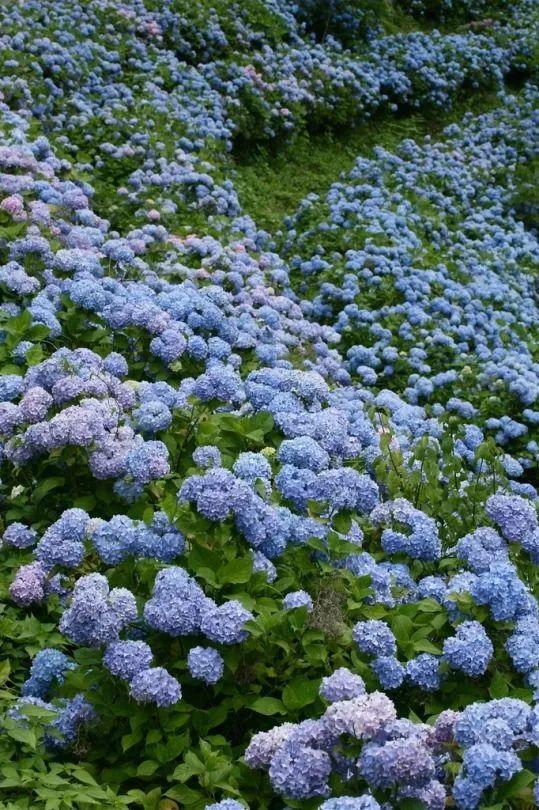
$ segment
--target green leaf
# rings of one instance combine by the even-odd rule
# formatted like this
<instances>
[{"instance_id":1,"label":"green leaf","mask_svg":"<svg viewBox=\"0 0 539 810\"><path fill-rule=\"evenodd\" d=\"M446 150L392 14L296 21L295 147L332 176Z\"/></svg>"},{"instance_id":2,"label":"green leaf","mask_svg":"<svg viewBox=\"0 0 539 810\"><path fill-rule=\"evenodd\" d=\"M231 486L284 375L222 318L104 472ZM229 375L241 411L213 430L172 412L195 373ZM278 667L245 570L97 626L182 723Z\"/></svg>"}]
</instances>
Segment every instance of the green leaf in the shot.
<instances>
[{"instance_id":1,"label":"green leaf","mask_svg":"<svg viewBox=\"0 0 539 810\"><path fill-rule=\"evenodd\" d=\"M400 800L399 805L400 810L424 810L425 804L419 800L415 799L406 798Z\"/></svg>"},{"instance_id":2,"label":"green leaf","mask_svg":"<svg viewBox=\"0 0 539 810\"><path fill-rule=\"evenodd\" d=\"M180 802L180 804L188 806L194 804L202 799L202 794L183 785L177 785L166 791L165 795L171 799Z\"/></svg>"},{"instance_id":3,"label":"green leaf","mask_svg":"<svg viewBox=\"0 0 539 810\"><path fill-rule=\"evenodd\" d=\"M51 491L64 485L65 479L62 477L56 476L58 477L51 477L46 479L35 488L33 492L33 502L38 505L42 499Z\"/></svg>"},{"instance_id":4,"label":"green leaf","mask_svg":"<svg viewBox=\"0 0 539 810\"><path fill-rule=\"evenodd\" d=\"M27 745L33 749L36 748L37 741L35 732L31 729L27 729L16 726L7 730L8 735L13 739Z\"/></svg>"},{"instance_id":5,"label":"green leaf","mask_svg":"<svg viewBox=\"0 0 539 810\"><path fill-rule=\"evenodd\" d=\"M256 712L263 715L270 716L276 714L285 714L286 710L284 704L280 700L270 697L259 697L250 706L251 709Z\"/></svg>"},{"instance_id":6,"label":"green leaf","mask_svg":"<svg viewBox=\"0 0 539 810\"><path fill-rule=\"evenodd\" d=\"M296 710L312 703L317 699L320 682L319 680L313 681L301 678L298 678L288 684L283 691L282 696L283 702L287 709L292 710Z\"/></svg>"},{"instance_id":7,"label":"green leaf","mask_svg":"<svg viewBox=\"0 0 539 810\"><path fill-rule=\"evenodd\" d=\"M235 559L220 568L218 572L218 579L221 583L238 584L246 583L251 579L253 563L251 555Z\"/></svg>"},{"instance_id":8,"label":"green leaf","mask_svg":"<svg viewBox=\"0 0 539 810\"><path fill-rule=\"evenodd\" d=\"M199 774L201 772L199 768L191 766L185 763L181 763L183 764L178 765L170 778L173 781L186 782L195 775Z\"/></svg>"},{"instance_id":9,"label":"green leaf","mask_svg":"<svg viewBox=\"0 0 539 810\"><path fill-rule=\"evenodd\" d=\"M494 699L505 697L509 694L509 686L500 672L496 672L493 676L490 684L489 691L490 696Z\"/></svg>"},{"instance_id":10,"label":"green leaf","mask_svg":"<svg viewBox=\"0 0 539 810\"><path fill-rule=\"evenodd\" d=\"M75 768L72 772L73 776L79 781L87 785L98 786L96 781L87 771L81 768Z\"/></svg>"},{"instance_id":11,"label":"green leaf","mask_svg":"<svg viewBox=\"0 0 539 810\"><path fill-rule=\"evenodd\" d=\"M430 653L434 655L441 655L441 649L435 645L427 639L421 639L413 642L414 650L420 652Z\"/></svg>"},{"instance_id":12,"label":"green leaf","mask_svg":"<svg viewBox=\"0 0 539 810\"><path fill-rule=\"evenodd\" d=\"M137 776L149 776L153 775L158 768L159 764L152 760L145 760L138 766L137 771Z\"/></svg>"},{"instance_id":13,"label":"green leaf","mask_svg":"<svg viewBox=\"0 0 539 810\"><path fill-rule=\"evenodd\" d=\"M0 684L4 684L8 679L10 674L11 668L9 660L5 660L0 665Z\"/></svg>"},{"instance_id":14,"label":"green leaf","mask_svg":"<svg viewBox=\"0 0 539 810\"><path fill-rule=\"evenodd\" d=\"M143 736L140 730L133 733L122 736L121 742L122 750L125 752L135 745L141 742Z\"/></svg>"},{"instance_id":15,"label":"green leaf","mask_svg":"<svg viewBox=\"0 0 539 810\"><path fill-rule=\"evenodd\" d=\"M43 359L44 355L43 348L39 345L35 345L26 351L25 355L25 359L28 366L33 366L38 364Z\"/></svg>"},{"instance_id":16,"label":"green leaf","mask_svg":"<svg viewBox=\"0 0 539 810\"><path fill-rule=\"evenodd\" d=\"M536 776L528 770L523 770L518 773L508 782L496 790L496 798L503 799L516 796L525 788L535 781Z\"/></svg>"}]
</instances>

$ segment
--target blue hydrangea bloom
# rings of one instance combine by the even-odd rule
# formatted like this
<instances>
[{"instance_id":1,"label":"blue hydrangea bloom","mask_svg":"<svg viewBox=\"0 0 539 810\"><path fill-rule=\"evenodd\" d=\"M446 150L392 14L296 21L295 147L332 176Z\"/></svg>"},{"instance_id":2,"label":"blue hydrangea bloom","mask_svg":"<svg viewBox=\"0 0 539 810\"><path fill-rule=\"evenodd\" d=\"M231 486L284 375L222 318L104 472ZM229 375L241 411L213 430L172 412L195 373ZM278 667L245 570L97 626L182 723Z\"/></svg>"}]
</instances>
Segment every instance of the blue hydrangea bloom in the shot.
<instances>
[{"instance_id":1,"label":"blue hydrangea bloom","mask_svg":"<svg viewBox=\"0 0 539 810\"><path fill-rule=\"evenodd\" d=\"M493 646L484 629L478 621L467 621L459 625L455 636L446 639L443 648L443 656L453 669L459 670L472 677L477 677L485 673L494 651Z\"/></svg>"},{"instance_id":2,"label":"blue hydrangea bloom","mask_svg":"<svg viewBox=\"0 0 539 810\"><path fill-rule=\"evenodd\" d=\"M172 676L162 667L153 667L138 672L132 679L130 685L130 694L138 703L154 703L161 708L166 708L178 702L181 698L182 693L180 685L176 679Z\"/></svg>"},{"instance_id":3,"label":"blue hydrangea bloom","mask_svg":"<svg viewBox=\"0 0 539 810\"><path fill-rule=\"evenodd\" d=\"M189 671L194 678L204 681L207 684L214 684L222 677L224 670L224 662L219 652L213 648L197 646L193 648L189 651L187 660Z\"/></svg>"}]
</instances>

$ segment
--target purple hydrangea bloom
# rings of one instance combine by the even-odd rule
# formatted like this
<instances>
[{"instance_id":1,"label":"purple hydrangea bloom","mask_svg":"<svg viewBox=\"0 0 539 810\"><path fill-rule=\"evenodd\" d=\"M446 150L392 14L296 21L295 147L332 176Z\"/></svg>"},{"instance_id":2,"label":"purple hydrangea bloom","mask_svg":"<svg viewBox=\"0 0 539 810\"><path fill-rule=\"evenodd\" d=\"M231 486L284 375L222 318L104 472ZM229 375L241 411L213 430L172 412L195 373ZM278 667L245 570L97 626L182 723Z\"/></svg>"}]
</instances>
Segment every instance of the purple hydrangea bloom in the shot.
<instances>
[{"instance_id":1,"label":"purple hydrangea bloom","mask_svg":"<svg viewBox=\"0 0 539 810\"><path fill-rule=\"evenodd\" d=\"M187 660L189 671L194 678L204 681L207 684L214 684L222 677L224 669L224 662L219 652L212 648L206 648L199 646L193 648L189 651Z\"/></svg>"},{"instance_id":2,"label":"purple hydrangea bloom","mask_svg":"<svg viewBox=\"0 0 539 810\"><path fill-rule=\"evenodd\" d=\"M298 590L287 594L283 599L283 608L287 611L298 608L306 608L308 612L311 612L313 608L313 604L312 599L308 593L302 590Z\"/></svg>"},{"instance_id":3,"label":"purple hydrangea bloom","mask_svg":"<svg viewBox=\"0 0 539 810\"><path fill-rule=\"evenodd\" d=\"M42 602L45 597L45 588L47 577L47 572L39 561L22 566L17 572L14 580L10 586L9 592L14 601L19 605L23 607L29 606L30 604Z\"/></svg>"},{"instance_id":4,"label":"purple hydrangea bloom","mask_svg":"<svg viewBox=\"0 0 539 810\"><path fill-rule=\"evenodd\" d=\"M478 621L466 621L459 625L455 636L446 639L443 648L443 656L453 669L459 670L472 677L477 677L485 673L493 653L493 646L484 629Z\"/></svg>"},{"instance_id":5,"label":"purple hydrangea bloom","mask_svg":"<svg viewBox=\"0 0 539 810\"><path fill-rule=\"evenodd\" d=\"M205 469L209 469L213 467L217 467L221 466L221 453L217 447L210 445L198 446L193 454L193 460L197 466Z\"/></svg>"},{"instance_id":6,"label":"purple hydrangea bloom","mask_svg":"<svg viewBox=\"0 0 539 810\"><path fill-rule=\"evenodd\" d=\"M162 667L153 667L141 671L135 675L131 681L130 688L130 694L138 703L154 703L161 708L166 708L178 702L181 698L182 693L180 685L176 679L172 676Z\"/></svg>"},{"instance_id":7,"label":"purple hydrangea bloom","mask_svg":"<svg viewBox=\"0 0 539 810\"><path fill-rule=\"evenodd\" d=\"M103 659L103 663L112 674L126 681L131 681L138 673L151 667L153 656L150 647L143 641L120 640L113 642L107 646Z\"/></svg>"},{"instance_id":8,"label":"purple hydrangea bloom","mask_svg":"<svg viewBox=\"0 0 539 810\"><path fill-rule=\"evenodd\" d=\"M327 753L301 744L285 743L276 752L271 761L269 769L269 776L273 789L280 795L294 799L307 799L319 796L327 796L329 791L327 782L331 771L331 762Z\"/></svg>"},{"instance_id":9,"label":"purple hydrangea bloom","mask_svg":"<svg viewBox=\"0 0 539 810\"><path fill-rule=\"evenodd\" d=\"M383 689L388 690L399 688L404 680L405 674L405 667L393 656L378 656L371 664L371 668L378 678Z\"/></svg>"},{"instance_id":10,"label":"purple hydrangea bloom","mask_svg":"<svg viewBox=\"0 0 539 810\"><path fill-rule=\"evenodd\" d=\"M340 667L329 676L322 678L322 682L319 691L321 696L331 703L338 701L347 700L357 697L365 693L365 685L363 680L360 676L353 673L345 667Z\"/></svg>"},{"instance_id":11,"label":"purple hydrangea bloom","mask_svg":"<svg viewBox=\"0 0 539 810\"><path fill-rule=\"evenodd\" d=\"M3 534L2 541L4 545L15 548L22 549L28 548L34 546L37 541L37 536L35 530L20 523L16 522L9 525Z\"/></svg>"},{"instance_id":12,"label":"purple hydrangea bloom","mask_svg":"<svg viewBox=\"0 0 539 810\"><path fill-rule=\"evenodd\" d=\"M411 683L426 691L434 691L439 688L441 679L439 670L440 662L436 656L430 654L424 653L407 662L406 667L406 676Z\"/></svg>"},{"instance_id":13,"label":"purple hydrangea bloom","mask_svg":"<svg viewBox=\"0 0 539 810\"><path fill-rule=\"evenodd\" d=\"M253 618L252 614L242 606L238 600L230 600L219 606L210 604L203 612L200 627L201 632L211 641L223 644L231 644L238 643L246 639L248 635L248 631L244 629L245 623Z\"/></svg>"},{"instance_id":14,"label":"purple hydrangea bloom","mask_svg":"<svg viewBox=\"0 0 539 810\"><path fill-rule=\"evenodd\" d=\"M394 656L397 650L396 641L391 629L383 621L372 619L374 620L360 621L353 627L353 638L361 651L368 655L377 656Z\"/></svg>"}]
</instances>

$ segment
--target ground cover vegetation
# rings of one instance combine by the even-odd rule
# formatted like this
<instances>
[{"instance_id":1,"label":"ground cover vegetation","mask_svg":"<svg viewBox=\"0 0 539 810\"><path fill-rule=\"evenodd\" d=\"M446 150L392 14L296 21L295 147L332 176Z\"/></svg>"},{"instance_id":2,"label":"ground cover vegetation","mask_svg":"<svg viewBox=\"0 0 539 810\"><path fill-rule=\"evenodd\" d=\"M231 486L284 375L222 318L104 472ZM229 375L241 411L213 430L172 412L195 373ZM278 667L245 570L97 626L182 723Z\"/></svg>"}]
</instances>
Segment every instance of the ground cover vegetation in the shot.
<instances>
[{"instance_id":1,"label":"ground cover vegetation","mask_svg":"<svg viewBox=\"0 0 539 810\"><path fill-rule=\"evenodd\" d=\"M150 810L415 810L532 808L539 803L539 377L537 0L382 0L243 0L125 0L30 0L0 5L0 500L0 807L45 810L140 807Z\"/></svg>"}]
</instances>

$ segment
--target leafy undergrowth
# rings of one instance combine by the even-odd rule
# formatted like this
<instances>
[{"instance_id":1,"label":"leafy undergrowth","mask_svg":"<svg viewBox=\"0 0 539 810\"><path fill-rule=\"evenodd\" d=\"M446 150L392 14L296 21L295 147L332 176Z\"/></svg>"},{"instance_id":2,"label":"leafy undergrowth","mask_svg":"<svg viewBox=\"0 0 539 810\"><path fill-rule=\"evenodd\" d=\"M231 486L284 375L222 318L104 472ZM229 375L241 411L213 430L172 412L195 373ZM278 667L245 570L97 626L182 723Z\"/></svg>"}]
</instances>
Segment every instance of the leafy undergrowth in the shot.
<instances>
[{"instance_id":1,"label":"leafy undergrowth","mask_svg":"<svg viewBox=\"0 0 539 810\"><path fill-rule=\"evenodd\" d=\"M292 141L278 146L256 145L235 153L232 166L234 181L243 210L251 216L260 227L274 234L280 229L285 218L294 213L299 203L310 193L324 194L339 177L350 170L359 156L369 157L377 146L392 151L406 138L421 139L427 135L440 137L444 128L452 123L459 122L467 111L478 115L496 107L499 101L495 93L476 93L459 101L448 111L409 112L398 117L376 119L352 129L346 128L327 132L303 134Z\"/></svg>"},{"instance_id":2,"label":"leafy undergrowth","mask_svg":"<svg viewBox=\"0 0 539 810\"><path fill-rule=\"evenodd\" d=\"M87 810L92 807L187 810L527 810L539 802L539 515L539 323L537 207L537 6L534 0L415 0L407 2L248 0L240 3L176 0L32 0L0 6L0 479L0 806L9 810Z\"/></svg>"}]
</instances>

